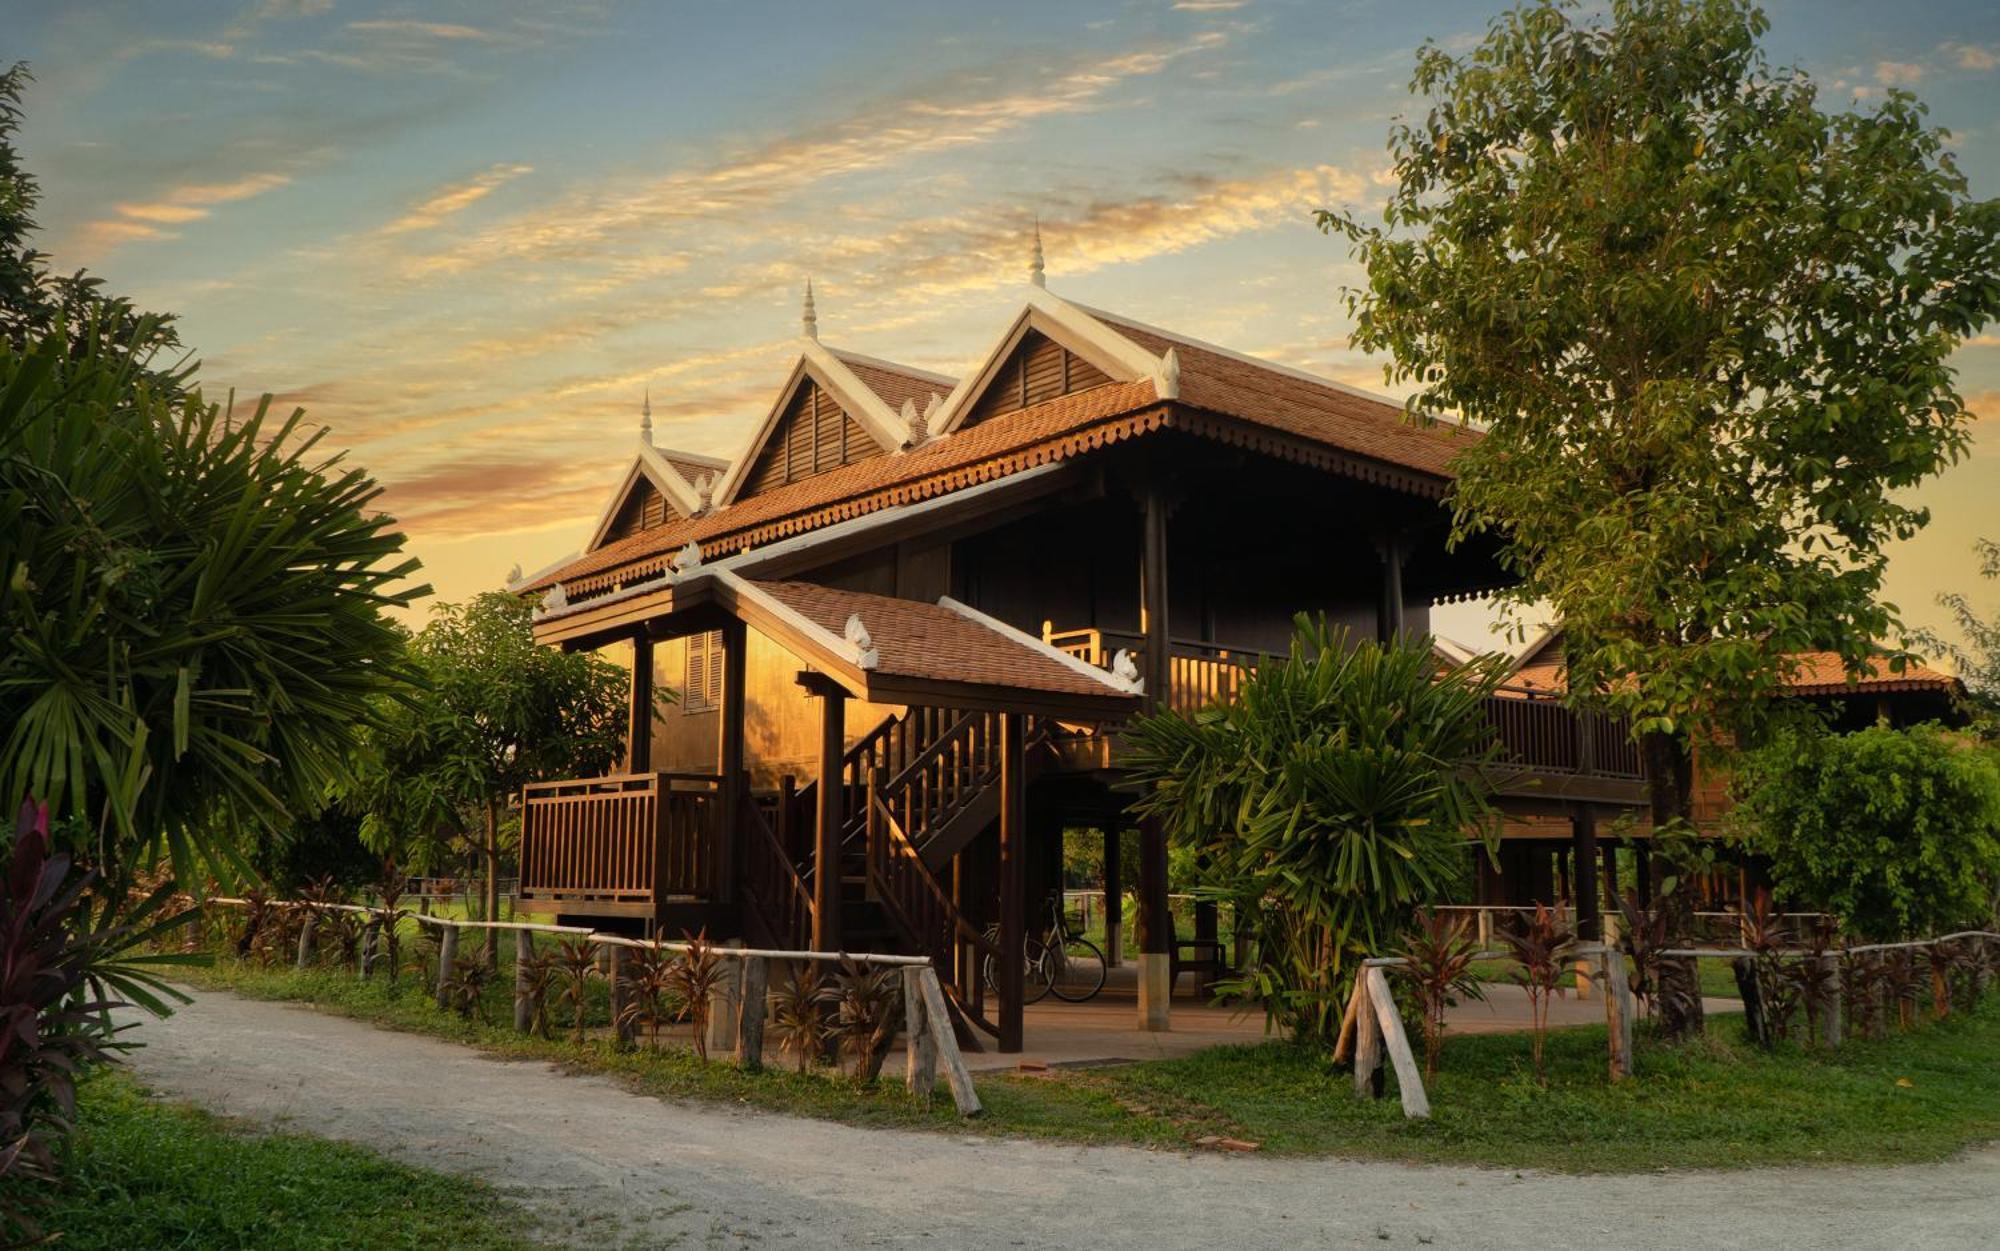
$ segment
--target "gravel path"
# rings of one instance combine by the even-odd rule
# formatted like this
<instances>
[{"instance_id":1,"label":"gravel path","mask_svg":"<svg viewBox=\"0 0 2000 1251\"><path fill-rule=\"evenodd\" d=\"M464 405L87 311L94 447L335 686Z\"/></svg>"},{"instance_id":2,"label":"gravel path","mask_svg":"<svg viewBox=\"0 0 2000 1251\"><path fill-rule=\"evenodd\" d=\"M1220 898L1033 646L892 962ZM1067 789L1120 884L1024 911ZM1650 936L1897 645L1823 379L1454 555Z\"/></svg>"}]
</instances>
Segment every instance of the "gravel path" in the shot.
<instances>
[{"instance_id":1,"label":"gravel path","mask_svg":"<svg viewBox=\"0 0 2000 1251\"><path fill-rule=\"evenodd\" d=\"M484 1178L545 1216L543 1236L588 1246L872 1246L907 1243L945 1248L1289 1248L1293 1247L1588 1248L1988 1248L2000 1246L2000 1147L1944 1165L1877 1169L1778 1170L1582 1178L1446 1167L1168 1153L868 1129L638 1096L603 1078L566 1076L544 1065L498 1062L470 1049L288 1006L205 992L166 1023L145 1023L132 1067L156 1090L227 1115L363 1143L411 1163Z\"/></svg>"}]
</instances>

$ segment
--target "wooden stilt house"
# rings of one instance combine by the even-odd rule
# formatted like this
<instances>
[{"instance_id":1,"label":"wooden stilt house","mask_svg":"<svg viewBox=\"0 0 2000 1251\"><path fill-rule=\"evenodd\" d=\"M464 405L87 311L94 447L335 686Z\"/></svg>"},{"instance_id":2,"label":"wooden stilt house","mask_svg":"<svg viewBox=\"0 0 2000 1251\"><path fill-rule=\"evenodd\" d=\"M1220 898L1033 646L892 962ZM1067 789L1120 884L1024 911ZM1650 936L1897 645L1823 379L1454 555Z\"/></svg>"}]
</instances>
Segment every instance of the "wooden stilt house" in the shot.
<instances>
[{"instance_id":1,"label":"wooden stilt house","mask_svg":"<svg viewBox=\"0 0 2000 1251\"><path fill-rule=\"evenodd\" d=\"M1430 605L1491 590L1504 577L1487 550L1445 548L1451 458L1470 436L1453 426L1413 427L1394 402L1056 297L1037 284L983 359L957 380L821 344L810 300L797 359L752 437L727 466L642 445L584 555L521 586L542 596L535 630L551 646L628 649L633 662L633 731L624 774L535 785L524 794L521 899L531 909L798 948L900 950L930 955L963 1022L1010 1050L1023 1045L1019 961L999 961L994 991L979 973L993 951L1017 951L1058 876L1063 828L1082 825L1139 838L1139 1026L1166 1029L1174 948L1162 830L1125 817L1115 746L1119 723L1157 700L1182 709L1233 696L1241 658L1286 647L1295 612L1324 613L1369 637L1426 631ZM1585 839L1599 811L1643 802L1638 760L1621 727L1577 717L1555 703L1511 699L1487 709L1519 767L1504 802L1570 820ZM655 716L650 689L662 681L682 692L678 706Z\"/></svg>"}]
</instances>

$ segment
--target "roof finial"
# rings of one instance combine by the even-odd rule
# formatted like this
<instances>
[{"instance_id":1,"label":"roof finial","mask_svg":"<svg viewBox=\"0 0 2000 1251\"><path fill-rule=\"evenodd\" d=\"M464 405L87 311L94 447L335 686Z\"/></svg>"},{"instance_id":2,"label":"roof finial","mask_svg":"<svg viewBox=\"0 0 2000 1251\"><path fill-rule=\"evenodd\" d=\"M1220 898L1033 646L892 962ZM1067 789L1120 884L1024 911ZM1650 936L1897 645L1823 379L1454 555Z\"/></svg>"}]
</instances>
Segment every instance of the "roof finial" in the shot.
<instances>
[{"instance_id":1,"label":"roof finial","mask_svg":"<svg viewBox=\"0 0 2000 1251\"><path fill-rule=\"evenodd\" d=\"M640 438L646 445L652 445L653 427L650 403L650 389L649 384L645 390L642 406L642 416L640 426Z\"/></svg>"},{"instance_id":2,"label":"roof finial","mask_svg":"<svg viewBox=\"0 0 2000 1251\"><path fill-rule=\"evenodd\" d=\"M818 337L817 321L812 282L810 277L806 283L802 317L802 331L805 337L816 341Z\"/></svg>"},{"instance_id":3,"label":"roof finial","mask_svg":"<svg viewBox=\"0 0 2000 1251\"><path fill-rule=\"evenodd\" d=\"M1038 214L1034 221L1030 276L1030 283L1039 288L1046 288L1043 246L1039 224Z\"/></svg>"}]
</instances>

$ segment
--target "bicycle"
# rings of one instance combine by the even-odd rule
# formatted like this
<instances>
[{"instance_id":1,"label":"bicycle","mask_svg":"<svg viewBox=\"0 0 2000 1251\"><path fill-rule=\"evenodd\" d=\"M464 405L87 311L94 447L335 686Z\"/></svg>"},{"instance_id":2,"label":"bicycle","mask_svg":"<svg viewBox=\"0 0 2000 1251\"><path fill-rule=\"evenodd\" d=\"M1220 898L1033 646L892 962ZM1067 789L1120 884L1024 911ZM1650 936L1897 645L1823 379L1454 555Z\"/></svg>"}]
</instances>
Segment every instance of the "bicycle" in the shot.
<instances>
[{"instance_id":1,"label":"bicycle","mask_svg":"<svg viewBox=\"0 0 2000 1251\"><path fill-rule=\"evenodd\" d=\"M1059 895L1050 898L1048 923L1040 937L1031 935L1024 938L1023 1003L1036 1003L1051 993L1066 1002L1082 1003L1094 997L1103 989L1109 966L1100 948L1070 927ZM997 957L990 956L984 961L983 974L988 989L997 993ZM998 946L998 923L987 927L985 937Z\"/></svg>"}]
</instances>

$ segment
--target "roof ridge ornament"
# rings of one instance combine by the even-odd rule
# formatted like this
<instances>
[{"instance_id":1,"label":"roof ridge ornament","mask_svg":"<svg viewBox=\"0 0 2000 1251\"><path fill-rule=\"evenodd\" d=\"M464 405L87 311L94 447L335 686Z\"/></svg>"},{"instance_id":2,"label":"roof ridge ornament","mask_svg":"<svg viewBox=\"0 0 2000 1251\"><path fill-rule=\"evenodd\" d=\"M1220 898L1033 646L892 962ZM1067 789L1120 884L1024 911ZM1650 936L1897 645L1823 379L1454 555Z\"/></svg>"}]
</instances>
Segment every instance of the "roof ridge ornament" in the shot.
<instances>
[{"instance_id":1,"label":"roof ridge ornament","mask_svg":"<svg viewBox=\"0 0 2000 1251\"><path fill-rule=\"evenodd\" d=\"M905 398L900 411L906 430L905 447L915 447L925 442L928 436L926 419L929 411L919 412L912 398Z\"/></svg>"},{"instance_id":2,"label":"roof ridge ornament","mask_svg":"<svg viewBox=\"0 0 2000 1251\"><path fill-rule=\"evenodd\" d=\"M1042 238L1039 223L1039 215L1034 218L1032 249L1029 280L1032 285L1038 288L1046 288L1045 262Z\"/></svg>"},{"instance_id":3,"label":"roof ridge ornament","mask_svg":"<svg viewBox=\"0 0 2000 1251\"><path fill-rule=\"evenodd\" d=\"M698 508L699 512L704 514L710 512L713 506L714 474L707 472L703 472L694 484L699 501Z\"/></svg>"},{"instance_id":4,"label":"roof ridge ornament","mask_svg":"<svg viewBox=\"0 0 2000 1251\"><path fill-rule=\"evenodd\" d=\"M640 435L641 441L649 446L653 444L653 432L652 411L650 405L650 389L649 384L645 389L641 412Z\"/></svg>"},{"instance_id":5,"label":"roof ridge ornament","mask_svg":"<svg viewBox=\"0 0 2000 1251\"><path fill-rule=\"evenodd\" d=\"M677 572L684 572L701 566L703 559L703 553L697 541L690 539L677 556L674 563Z\"/></svg>"},{"instance_id":6,"label":"roof ridge ornament","mask_svg":"<svg viewBox=\"0 0 2000 1251\"><path fill-rule=\"evenodd\" d=\"M879 651L875 648L872 638L858 612L850 614L844 626L844 639L854 650L858 666L865 670L875 669L879 662Z\"/></svg>"},{"instance_id":7,"label":"roof ridge ornament","mask_svg":"<svg viewBox=\"0 0 2000 1251\"><path fill-rule=\"evenodd\" d=\"M1162 358L1155 376L1156 395L1163 400L1174 400L1179 399L1181 371L1180 362L1176 350L1170 347Z\"/></svg>"},{"instance_id":8,"label":"roof ridge ornament","mask_svg":"<svg viewBox=\"0 0 2000 1251\"><path fill-rule=\"evenodd\" d=\"M818 327L812 280L808 278L805 288L802 315L802 332L805 338L818 341Z\"/></svg>"},{"instance_id":9,"label":"roof ridge ornament","mask_svg":"<svg viewBox=\"0 0 2000 1251\"><path fill-rule=\"evenodd\" d=\"M1143 693L1143 684L1136 661L1129 650L1119 649L1115 654L1110 668L1113 676L1126 683L1133 684L1137 693Z\"/></svg>"}]
</instances>

